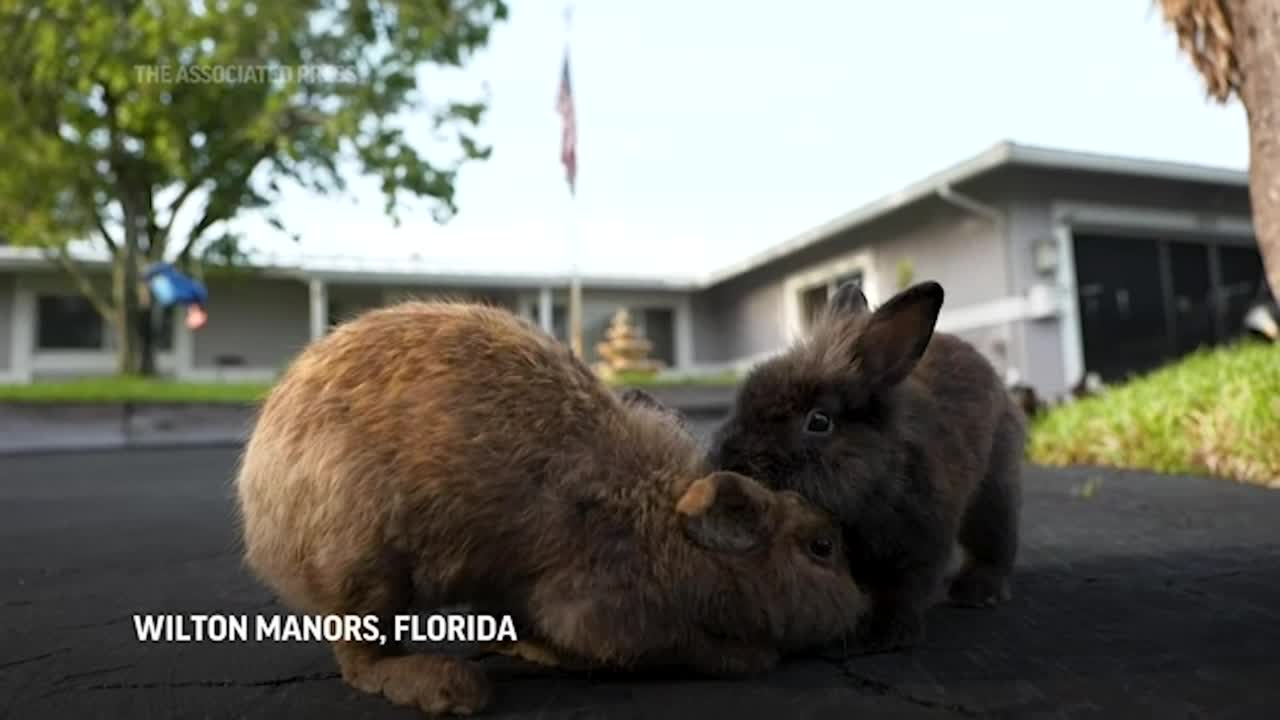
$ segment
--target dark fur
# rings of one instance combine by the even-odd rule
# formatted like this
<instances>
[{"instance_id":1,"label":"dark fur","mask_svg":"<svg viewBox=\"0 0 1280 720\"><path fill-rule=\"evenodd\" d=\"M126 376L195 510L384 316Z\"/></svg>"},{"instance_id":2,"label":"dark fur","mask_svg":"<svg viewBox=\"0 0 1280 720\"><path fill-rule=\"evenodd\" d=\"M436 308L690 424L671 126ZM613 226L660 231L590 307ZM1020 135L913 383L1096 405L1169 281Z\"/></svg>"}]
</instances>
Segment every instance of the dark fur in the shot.
<instances>
[{"instance_id":1,"label":"dark fur","mask_svg":"<svg viewBox=\"0 0 1280 720\"><path fill-rule=\"evenodd\" d=\"M1008 389L1026 419L1033 419L1046 409L1046 404L1038 395L1033 387L1023 384L1019 384Z\"/></svg>"},{"instance_id":2,"label":"dark fur","mask_svg":"<svg viewBox=\"0 0 1280 720\"><path fill-rule=\"evenodd\" d=\"M365 313L304 350L269 396L242 460L237 484L248 565L292 607L305 612L388 615L460 605L516 618L521 643L504 651L538 661L577 667L677 666L727 676L771 667L780 655L819 646L851 632L865 602L847 573L837 525L794 493L774 492L737 473L710 472L695 440L653 403L623 402L560 344L505 311L465 304L413 302ZM432 712L475 712L489 703L489 686L478 665L455 657L398 654L390 648L355 642L333 647L347 683Z\"/></svg>"},{"instance_id":3,"label":"dark fur","mask_svg":"<svg viewBox=\"0 0 1280 720\"><path fill-rule=\"evenodd\" d=\"M948 586L950 601L965 605L990 605L1009 598L1009 578L1017 550L1024 420L991 364L975 348L953 336L933 331L944 293L937 283L923 283L905 290L872 313L861 291L851 283L840 288L809 338L753 370L740 387L734 412L713 438L710 459L714 467L744 473L778 489L794 489L842 521L853 578L872 596L873 610L858 630L858 644L867 651L912 645L923 637L923 614L942 587L957 542L970 558ZM825 437L806 432L808 414L820 408L835 424Z\"/></svg>"}]
</instances>

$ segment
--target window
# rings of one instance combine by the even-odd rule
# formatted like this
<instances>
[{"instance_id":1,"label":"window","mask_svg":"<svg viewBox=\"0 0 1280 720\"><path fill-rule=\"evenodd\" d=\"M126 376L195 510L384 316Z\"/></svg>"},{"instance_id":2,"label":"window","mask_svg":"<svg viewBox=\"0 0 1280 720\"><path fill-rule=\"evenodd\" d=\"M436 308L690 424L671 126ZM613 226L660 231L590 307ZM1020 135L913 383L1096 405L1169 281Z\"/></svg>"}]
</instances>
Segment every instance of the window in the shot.
<instances>
[{"instance_id":1,"label":"window","mask_svg":"<svg viewBox=\"0 0 1280 720\"><path fill-rule=\"evenodd\" d=\"M569 340L568 320L567 309L565 305L553 305L552 320L552 335L558 340L567 344Z\"/></svg>"},{"instance_id":2,"label":"window","mask_svg":"<svg viewBox=\"0 0 1280 720\"><path fill-rule=\"evenodd\" d=\"M823 282L809 286L800 290L799 304L801 315L801 325L807 332L813 325L839 287L850 281L862 286L864 276L862 270L854 270L834 276Z\"/></svg>"},{"instance_id":3,"label":"window","mask_svg":"<svg viewBox=\"0 0 1280 720\"><path fill-rule=\"evenodd\" d=\"M102 318L85 297L70 295L40 295L37 300L37 348L44 350L98 350L103 348L104 330Z\"/></svg>"},{"instance_id":4,"label":"window","mask_svg":"<svg viewBox=\"0 0 1280 720\"><path fill-rule=\"evenodd\" d=\"M663 363L668 367L674 367L676 363L674 348L674 312L669 308L645 308L633 311L633 317L637 318L640 329L652 344L650 357Z\"/></svg>"},{"instance_id":5,"label":"window","mask_svg":"<svg viewBox=\"0 0 1280 720\"><path fill-rule=\"evenodd\" d=\"M37 348L43 350L102 350L108 347L109 338L105 336L105 323L89 301L81 296L44 295L37 298ZM172 351L177 309L170 307L157 312L154 319L152 342L155 350L165 352Z\"/></svg>"},{"instance_id":6,"label":"window","mask_svg":"<svg viewBox=\"0 0 1280 720\"><path fill-rule=\"evenodd\" d=\"M854 271L840 275L834 281L832 286L833 290L850 281L854 282L861 287L863 283L864 278L862 270L854 270Z\"/></svg>"},{"instance_id":7,"label":"window","mask_svg":"<svg viewBox=\"0 0 1280 720\"><path fill-rule=\"evenodd\" d=\"M827 304L829 288L825 283L801 291L801 307L803 328L811 328Z\"/></svg>"},{"instance_id":8,"label":"window","mask_svg":"<svg viewBox=\"0 0 1280 720\"><path fill-rule=\"evenodd\" d=\"M651 343L650 358L661 361L668 367L675 367L675 334L674 311L667 307L638 307L626 307L633 327ZM584 312L582 332L583 349L587 362L599 362L598 344L605 341L607 332L619 307L591 305L591 313ZM552 314L553 336L562 343L569 344L568 308L563 304L554 304Z\"/></svg>"}]
</instances>

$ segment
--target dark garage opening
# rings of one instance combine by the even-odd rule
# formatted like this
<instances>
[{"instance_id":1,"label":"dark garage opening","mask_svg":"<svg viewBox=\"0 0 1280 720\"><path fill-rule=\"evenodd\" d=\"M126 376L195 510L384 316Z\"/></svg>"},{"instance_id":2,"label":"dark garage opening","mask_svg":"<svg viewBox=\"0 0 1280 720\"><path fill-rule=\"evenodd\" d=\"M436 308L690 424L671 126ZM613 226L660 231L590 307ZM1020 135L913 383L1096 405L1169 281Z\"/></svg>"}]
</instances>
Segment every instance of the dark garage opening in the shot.
<instances>
[{"instance_id":1,"label":"dark garage opening","mask_svg":"<svg viewBox=\"0 0 1280 720\"><path fill-rule=\"evenodd\" d=\"M1208 239L1166 238L1089 233L1074 235L1075 266L1085 369L1110 382L1150 370L1204 346L1220 344L1239 337L1244 313L1263 288L1264 274L1261 255L1255 246L1219 244Z\"/></svg>"}]
</instances>

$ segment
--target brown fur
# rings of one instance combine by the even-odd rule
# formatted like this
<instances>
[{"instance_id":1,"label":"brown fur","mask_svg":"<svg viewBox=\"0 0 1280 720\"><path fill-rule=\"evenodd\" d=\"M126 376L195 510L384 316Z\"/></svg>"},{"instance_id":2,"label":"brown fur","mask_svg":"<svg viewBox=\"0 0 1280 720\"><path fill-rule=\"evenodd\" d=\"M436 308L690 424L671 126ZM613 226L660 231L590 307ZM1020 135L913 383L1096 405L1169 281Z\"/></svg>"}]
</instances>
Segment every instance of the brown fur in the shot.
<instances>
[{"instance_id":1,"label":"brown fur","mask_svg":"<svg viewBox=\"0 0 1280 720\"><path fill-rule=\"evenodd\" d=\"M624 404L639 407L649 408L667 416L670 421L676 423L684 430L689 430L688 420L681 412L668 408L649 392L638 388L629 388L620 393L620 398Z\"/></svg>"},{"instance_id":2,"label":"brown fur","mask_svg":"<svg viewBox=\"0 0 1280 720\"><path fill-rule=\"evenodd\" d=\"M584 667L673 665L732 676L767 669L783 654L823 645L851 631L864 601L846 572L838 527L794 493L775 493L739 474L710 472L694 439L658 407L621 400L560 344L503 310L458 303L410 302L365 313L305 349L269 396L244 455L237 481L247 563L287 604L302 612L381 615L466 604L481 613L513 615L522 643L508 652L536 661ZM347 643L333 648L345 679L353 686L429 712L474 712L489 704L490 688L477 664L453 657L397 654L373 644Z\"/></svg>"},{"instance_id":3,"label":"brown fur","mask_svg":"<svg viewBox=\"0 0 1280 720\"><path fill-rule=\"evenodd\" d=\"M992 605L1010 597L1009 581L1017 546L1024 419L989 362L970 345L956 337L933 331L944 293L937 283L921 283L898 294L873 313L857 285L842 285L809 338L751 372L740 389L735 410L713 439L710 461L715 468L745 473L775 488L795 490L842 521L853 576L871 595L873 609L859 629L859 643L866 651L908 646L923 637L923 614L949 578L949 599L961 605ZM945 577L958 544L963 564L952 578Z\"/></svg>"}]
</instances>

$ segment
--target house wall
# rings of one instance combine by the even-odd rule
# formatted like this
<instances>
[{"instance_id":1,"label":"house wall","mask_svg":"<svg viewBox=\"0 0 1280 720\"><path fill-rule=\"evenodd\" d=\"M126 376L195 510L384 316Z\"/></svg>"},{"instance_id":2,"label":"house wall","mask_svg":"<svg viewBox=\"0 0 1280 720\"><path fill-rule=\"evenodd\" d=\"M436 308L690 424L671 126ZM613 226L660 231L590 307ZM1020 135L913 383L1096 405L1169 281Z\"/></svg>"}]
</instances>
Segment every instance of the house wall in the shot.
<instances>
[{"instance_id":1,"label":"house wall","mask_svg":"<svg viewBox=\"0 0 1280 720\"><path fill-rule=\"evenodd\" d=\"M297 279L271 278L245 274L236 276L206 278L205 283L209 293L208 322L202 329L191 334L193 366L199 372L218 368L218 358L238 358L243 367L276 371L282 369L309 340L309 297L307 285Z\"/></svg>"},{"instance_id":2,"label":"house wall","mask_svg":"<svg viewBox=\"0 0 1280 720\"><path fill-rule=\"evenodd\" d=\"M723 364L773 351L785 342L783 290L784 275L777 271L753 273L708 290L696 293L693 303L694 313L694 363L701 365Z\"/></svg>"},{"instance_id":3,"label":"house wall","mask_svg":"<svg viewBox=\"0 0 1280 720\"><path fill-rule=\"evenodd\" d=\"M192 336L194 362L197 373L208 374L216 367L216 358L221 355L239 357L242 366L253 370L280 371L309 340L310 306L308 286L299 280L246 277L207 281L210 294L210 319L207 326ZM537 292L503 288L473 288L409 285L388 287L331 283L327 285L328 302L344 317L329 317L333 324L362 311L410 299L448 298L486 302L515 311L537 322ZM618 307L667 307L673 310L673 324L679 323L675 316L685 295L681 293L610 291L584 290L584 341L589 361L598 360L595 348ZM553 291L553 304L567 305L568 291Z\"/></svg>"},{"instance_id":4,"label":"house wall","mask_svg":"<svg viewBox=\"0 0 1280 720\"><path fill-rule=\"evenodd\" d=\"M1054 277L1043 277L1034 270L1034 244L1039 241L1047 242L1054 237L1050 214L1051 200L1036 189L1015 185L1009 188L1005 209L1010 219L1010 240L1013 280L1016 288L1024 292L1036 282L1057 282ZM1023 380L1037 389L1038 393L1051 397L1061 394L1069 387L1064 374L1063 348L1060 322L1056 317L1040 320L1019 322L1013 330L1010 350L1017 355L1016 362ZM1061 289L1064 299L1067 293Z\"/></svg>"},{"instance_id":5,"label":"house wall","mask_svg":"<svg viewBox=\"0 0 1280 720\"><path fill-rule=\"evenodd\" d=\"M703 290L691 293L689 301L692 329L692 341L691 360L696 365L707 365L725 362L732 334L725 331L726 323L724 318L726 307L719 300L715 292Z\"/></svg>"},{"instance_id":6,"label":"house wall","mask_svg":"<svg viewBox=\"0 0 1280 720\"><path fill-rule=\"evenodd\" d=\"M210 296L208 325L192 334L193 362L197 374L230 377L239 373L254 375L281 371L310 340L310 297L308 285L300 279L267 277L246 274L205 280ZM443 297L489 301L514 309L516 294L511 291L488 291L446 287L357 285L329 282L326 288L329 303L341 317L329 317L331 325L360 312L404 300ZM225 365L219 372L219 359L236 361L241 371Z\"/></svg>"},{"instance_id":7,"label":"house wall","mask_svg":"<svg viewBox=\"0 0 1280 720\"><path fill-rule=\"evenodd\" d=\"M861 256L869 259L868 298L874 303L882 302L896 291L897 268L901 260L909 260L914 266L914 281L936 280L948 291L941 323L961 309L971 310L1006 297L1011 289L1007 280L1005 243L997 227L985 219L936 199L929 199L910 211L881 218L696 293L693 304L695 320L695 360L700 364L732 363L776 351L790 342L788 291L796 278L822 272L822 267ZM1007 342L1006 329L995 334ZM991 333L978 333L984 338Z\"/></svg>"}]
</instances>

